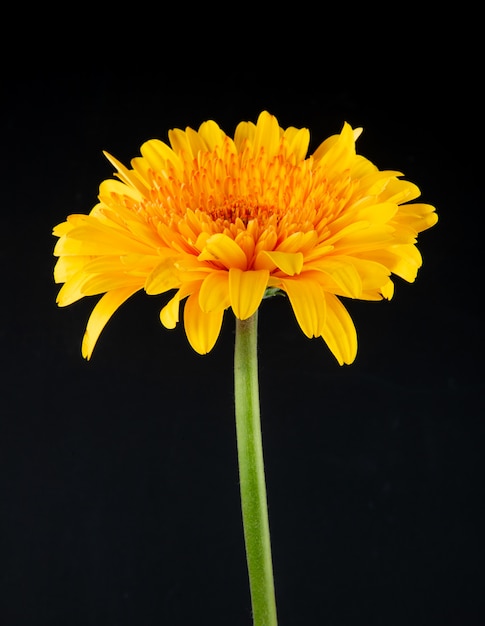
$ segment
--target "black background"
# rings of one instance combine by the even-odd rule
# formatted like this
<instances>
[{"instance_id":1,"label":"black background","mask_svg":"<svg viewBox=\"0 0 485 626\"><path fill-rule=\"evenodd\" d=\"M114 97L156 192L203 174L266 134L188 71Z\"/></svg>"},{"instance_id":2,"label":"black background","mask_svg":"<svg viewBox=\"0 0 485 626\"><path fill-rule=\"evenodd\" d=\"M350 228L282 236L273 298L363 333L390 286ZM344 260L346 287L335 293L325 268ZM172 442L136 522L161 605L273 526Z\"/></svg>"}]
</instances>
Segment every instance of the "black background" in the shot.
<instances>
[{"instance_id":1,"label":"black background","mask_svg":"<svg viewBox=\"0 0 485 626\"><path fill-rule=\"evenodd\" d=\"M55 306L51 228L71 213L88 212L96 201L98 184L113 173L100 151L107 150L127 165L143 141L155 137L166 140L168 129L214 119L231 135L239 120L254 120L263 108L277 115L280 125L311 128L311 150L346 122L365 128L357 148L381 169L398 169L421 188L423 201L436 205L440 223L419 237L424 264L414 285L397 280L395 298L389 303L347 302L359 333L359 352L354 365L340 368L322 341L304 338L285 298L265 300L260 312L260 375L263 429L279 621L282 626L484 625L484 418L481 315L483 219L483 122L477 16L466 12L435 15L428 23L420 10L334 15L309 11L286 16L247 7L228 14L185 8L186 15L152 14L147 7L135 6L120 16L59 16L59 29L44 29L51 16L35 15L15 28L16 44L5 49L1 83L2 269L0 467L0 622L6 626L250 625L251 617L239 504L232 389L233 319L227 313L219 342L207 357L193 353L181 328L167 332L158 321L161 299L137 294L108 322L89 364L79 354L84 325L96 299L86 299L63 310Z\"/></svg>"}]
</instances>

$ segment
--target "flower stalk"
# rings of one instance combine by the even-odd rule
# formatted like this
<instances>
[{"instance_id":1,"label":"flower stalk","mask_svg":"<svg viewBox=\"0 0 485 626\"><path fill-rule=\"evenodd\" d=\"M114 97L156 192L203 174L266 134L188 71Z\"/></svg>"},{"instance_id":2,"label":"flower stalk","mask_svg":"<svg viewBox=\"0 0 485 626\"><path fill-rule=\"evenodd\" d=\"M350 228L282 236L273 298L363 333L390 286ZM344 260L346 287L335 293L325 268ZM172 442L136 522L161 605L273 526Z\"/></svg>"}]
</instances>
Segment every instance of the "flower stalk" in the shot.
<instances>
[{"instance_id":1,"label":"flower stalk","mask_svg":"<svg viewBox=\"0 0 485 626\"><path fill-rule=\"evenodd\" d=\"M234 360L236 429L242 513L254 626L277 626L277 620L273 572L264 467L260 413L257 353L257 310L252 316L244 320L236 319L235 355Z\"/></svg>"}]
</instances>

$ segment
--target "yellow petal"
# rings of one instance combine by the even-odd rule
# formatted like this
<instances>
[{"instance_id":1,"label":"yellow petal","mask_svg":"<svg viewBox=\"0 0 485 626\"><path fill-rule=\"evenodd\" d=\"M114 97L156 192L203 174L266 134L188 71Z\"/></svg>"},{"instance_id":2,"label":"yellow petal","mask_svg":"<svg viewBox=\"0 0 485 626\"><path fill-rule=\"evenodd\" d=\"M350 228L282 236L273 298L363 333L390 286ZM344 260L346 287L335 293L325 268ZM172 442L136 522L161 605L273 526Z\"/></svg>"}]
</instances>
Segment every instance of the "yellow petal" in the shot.
<instances>
[{"instance_id":1,"label":"yellow petal","mask_svg":"<svg viewBox=\"0 0 485 626\"><path fill-rule=\"evenodd\" d=\"M351 126L346 121L339 135L334 135L325 140L316 150L313 154L314 161L319 168L323 166L330 175L335 171L341 172L351 167L352 162L355 157L355 139L354 132Z\"/></svg>"},{"instance_id":2,"label":"yellow petal","mask_svg":"<svg viewBox=\"0 0 485 626\"><path fill-rule=\"evenodd\" d=\"M160 314L160 318L161 322L166 329L171 329L175 328L179 320L180 296L179 290L165 306L161 310Z\"/></svg>"},{"instance_id":3,"label":"yellow petal","mask_svg":"<svg viewBox=\"0 0 485 626\"><path fill-rule=\"evenodd\" d=\"M269 271L265 269L253 271L248 271L244 272L238 269L231 269L229 272L229 296L231 306L236 317L242 320L249 318L258 308L263 298L268 283L269 275Z\"/></svg>"},{"instance_id":4,"label":"yellow petal","mask_svg":"<svg viewBox=\"0 0 485 626\"><path fill-rule=\"evenodd\" d=\"M387 249L367 252L365 256L368 262L376 262L386 267L393 273L399 276L409 282L413 282L417 275L418 270L422 264L422 257L417 247L412 244L405 244L403 245L395 245L391 246Z\"/></svg>"},{"instance_id":5,"label":"yellow petal","mask_svg":"<svg viewBox=\"0 0 485 626\"><path fill-rule=\"evenodd\" d=\"M419 187L412 182L403 180L393 177L389 181L384 192L382 194L382 198L390 202L401 204L418 198L421 194Z\"/></svg>"},{"instance_id":6,"label":"yellow petal","mask_svg":"<svg viewBox=\"0 0 485 626\"><path fill-rule=\"evenodd\" d=\"M254 123L242 121L237 126L235 130L234 137L234 142L239 152L243 151L245 147L247 142L252 142L255 132L256 127Z\"/></svg>"},{"instance_id":7,"label":"yellow petal","mask_svg":"<svg viewBox=\"0 0 485 626\"><path fill-rule=\"evenodd\" d=\"M395 260L390 267L391 271L395 274L401 277L408 282L412 282L416 279L417 273L422 264L422 258L421 254L416 246L411 244L399 245L392 247L391 251L395 256Z\"/></svg>"},{"instance_id":8,"label":"yellow petal","mask_svg":"<svg viewBox=\"0 0 485 626\"><path fill-rule=\"evenodd\" d=\"M87 256L62 256L58 258L54 268L54 279L56 283L61 283L66 282L71 278L79 271L83 269L89 261L91 257Z\"/></svg>"},{"instance_id":9,"label":"yellow petal","mask_svg":"<svg viewBox=\"0 0 485 626\"><path fill-rule=\"evenodd\" d=\"M204 141L206 145L209 150L214 150L216 146L222 146L224 139L226 136L219 126L215 121L210 120L201 124L198 131L200 135Z\"/></svg>"},{"instance_id":10,"label":"yellow petal","mask_svg":"<svg viewBox=\"0 0 485 626\"><path fill-rule=\"evenodd\" d=\"M157 265L147 277L145 283L145 290L147 294L152 295L160 294L180 286L180 280L178 271L176 268L175 263L176 259L173 257L169 257Z\"/></svg>"},{"instance_id":11,"label":"yellow petal","mask_svg":"<svg viewBox=\"0 0 485 626\"><path fill-rule=\"evenodd\" d=\"M168 163L174 164L178 164L179 158L167 144L157 139L153 139L146 142L142 145L140 151L144 159L152 170L156 172L159 172L167 168Z\"/></svg>"},{"instance_id":12,"label":"yellow petal","mask_svg":"<svg viewBox=\"0 0 485 626\"><path fill-rule=\"evenodd\" d=\"M191 150L192 155L195 157L197 156L199 152L208 150L206 144L202 136L198 132L188 126L185 131L185 134Z\"/></svg>"},{"instance_id":13,"label":"yellow petal","mask_svg":"<svg viewBox=\"0 0 485 626\"><path fill-rule=\"evenodd\" d=\"M219 335L222 323L224 311L220 310L209 313L204 312L200 307L198 301L198 294L194 293L186 300L184 308L184 324L187 337L190 344L194 350L200 354L206 354L212 349Z\"/></svg>"},{"instance_id":14,"label":"yellow petal","mask_svg":"<svg viewBox=\"0 0 485 626\"><path fill-rule=\"evenodd\" d=\"M230 304L229 293L229 272L222 270L210 273L204 280L200 288L199 297L199 304L202 310L207 313L218 310L227 308Z\"/></svg>"},{"instance_id":15,"label":"yellow petal","mask_svg":"<svg viewBox=\"0 0 485 626\"><path fill-rule=\"evenodd\" d=\"M190 157L194 156L192 152L192 147L187 135L183 130L175 128L177 129L171 129L168 133L170 143L175 153L179 154L182 153L187 153Z\"/></svg>"},{"instance_id":16,"label":"yellow petal","mask_svg":"<svg viewBox=\"0 0 485 626\"><path fill-rule=\"evenodd\" d=\"M69 305L84 297L85 295L82 290L82 288L87 278L85 272L81 269L68 279L62 286L57 295L56 302L59 307L64 307Z\"/></svg>"},{"instance_id":17,"label":"yellow petal","mask_svg":"<svg viewBox=\"0 0 485 626\"><path fill-rule=\"evenodd\" d=\"M307 267L316 269L327 276L337 285L339 293L348 297L355 298L359 298L362 292L362 279L353 263L344 259L340 259L324 258L321 262Z\"/></svg>"},{"instance_id":18,"label":"yellow petal","mask_svg":"<svg viewBox=\"0 0 485 626\"><path fill-rule=\"evenodd\" d=\"M65 235L75 227L73 223L75 216L71 215L66 221L59 224L54 227L52 233L54 236L61 237Z\"/></svg>"},{"instance_id":19,"label":"yellow petal","mask_svg":"<svg viewBox=\"0 0 485 626\"><path fill-rule=\"evenodd\" d=\"M129 186L122 181L110 179L102 181L99 187L99 197L107 199L105 203L109 205L111 195L128 197L136 202L141 202L143 199L143 195L139 189Z\"/></svg>"},{"instance_id":20,"label":"yellow petal","mask_svg":"<svg viewBox=\"0 0 485 626\"><path fill-rule=\"evenodd\" d=\"M305 335L310 338L321 336L324 327L326 315L325 299L323 289L317 281L312 279L300 277L296 279L285 279L281 280L282 289L287 293L297 321Z\"/></svg>"},{"instance_id":21,"label":"yellow petal","mask_svg":"<svg viewBox=\"0 0 485 626\"><path fill-rule=\"evenodd\" d=\"M357 349L357 336L355 328L351 318L344 306L337 297L332 294L325 293L326 305L326 320L321 335L329 348L336 358L340 365L352 363L356 357Z\"/></svg>"},{"instance_id":22,"label":"yellow petal","mask_svg":"<svg viewBox=\"0 0 485 626\"><path fill-rule=\"evenodd\" d=\"M418 233L428 229L435 225L438 221L438 217L434 207L432 205L419 203L412 204L399 205L399 213L397 217L398 222L402 222L411 227Z\"/></svg>"},{"instance_id":23,"label":"yellow petal","mask_svg":"<svg viewBox=\"0 0 485 626\"><path fill-rule=\"evenodd\" d=\"M153 167L148 159L140 156L135 158L131 159L131 163L134 173L141 179L139 180L145 181L146 185L151 189L153 177L154 172L159 172L160 170ZM164 166L168 167L168 163ZM165 170L161 170L162 172Z\"/></svg>"},{"instance_id":24,"label":"yellow petal","mask_svg":"<svg viewBox=\"0 0 485 626\"><path fill-rule=\"evenodd\" d=\"M379 289L388 282L390 274L389 268L385 265L370 259L366 258L351 257L350 261L359 275L361 283L361 290L363 291L371 289Z\"/></svg>"},{"instance_id":25,"label":"yellow petal","mask_svg":"<svg viewBox=\"0 0 485 626\"><path fill-rule=\"evenodd\" d=\"M164 327L171 329L175 328L179 320L179 306L181 301L193 293L198 291L200 285L200 281L195 281L191 282L184 282L174 295L172 299L164 306L160 312L160 320Z\"/></svg>"},{"instance_id":26,"label":"yellow petal","mask_svg":"<svg viewBox=\"0 0 485 626\"><path fill-rule=\"evenodd\" d=\"M240 247L244 253L247 259L252 259L254 255L255 249L255 235L251 234L246 230L238 233L235 239L236 242Z\"/></svg>"},{"instance_id":27,"label":"yellow petal","mask_svg":"<svg viewBox=\"0 0 485 626\"><path fill-rule=\"evenodd\" d=\"M127 287L108 292L100 299L94 308L88 321L82 344L82 356L89 361L99 336L108 321L121 304L139 290L139 288Z\"/></svg>"},{"instance_id":28,"label":"yellow petal","mask_svg":"<svg viewBox=\"0 0 485 626\"><path fill-rule=\"evenodd\" d=\"M216 233L206 240L204 248L198 258L200 261L219 261L226 269L237 268L243 270L247 268L247 260L246 256L239 245L227 235L220 233Z\"/></svg>"},{"instance_id":29,"label":"yellow petal","mask_svg":"<svg viewBox=\"0 0 485 626\"><path fill-rule=\"evenodd\" d=\"M391 226L384 224L370 224L365 228L357 229L353 232L339 238L332 238L335 243L335 252L341 254L347 255L358 254L378 248L391 242L394 230Z\"/></svg>"},{"instance_id":30,"label":"yellow petal","mask_svg":"<svg viewBox=\"0 0 485 626\"><path fill-rule=\"evenodd\" d=\"M285 130L284 135L288 142L289 153L294 155L296 163L305 159L308 149L310 138L310 131L306 128L298 129L294 127L290 127Z\"/></svg>"},{"instance_id":31,"label":"yellow petal","mask_svg":"<svg viewBox=\"0 0 485 626\"><path fill-rule=\"evenodd\" d=\"M149 189L145 183L136 172L127 168L118 160L107 152L103 151L104 155L108 160L117 170L116 176L123 182L129 186L134 187L144 195L148 195Z\"/></svg>"},{"instance_id":32,"label":"yellow petal","mask_svg":"<svg viewBox=\"0 0 485 626\"><path fill-rule=\"evenodd\" d=\"M304 258L302 252L290 253L275 251L261 251L258 256L256 266L259 269L266 269L273 270L275 267L279 269L289 276L292 276L300 273L303 267Z\"/></svg>"},{"instance_id":33,"label":"yellow petal","mask_svg":"<svg viewBox=\"0 0 485 626\"><path fill-rule=\"evenodd\" d=\"M127 230L122 230L115 225L104 223L94 215L84 215L68 233L59 239L54 249L54 256L69 255L124 255L129 253L149 255L153 255L154 251L153 247L141 242Z\"/></svg>"},{"instance_id":34,"label":"yellow petal","mask_svg":"<svg viewBox=\"0 0 485 626\"><path fill-rule=\"evenodd\" d=\"M381 294L384 299L391 300L393 296L394 292L394 284L392 280L388 280L381 288Z\"/></svg>"},{"instance_id":35,"label":"yellow petal","mask_svg":"<svg viewBox=\"0 0 485 626\"><path fill-rule=\"evenodd\" d=\"M253 149L255 153L263 147L267 156L270 157L277 153L279 147L281 134L281 130L278 124L277 118L266 111L263 111L259 116L257 121L255 134L253 142Z\"/></svg>"},{"instance_id":36,"label":"yellow petal","mask_svg":"<svg viewBox=\"0 0 485 626\"><path fill-rule=\"evenodd\" d=\"M118 273L97 274L99 275L88 276L81 289L83 294L87 296L95 295L125 287L136 287L138 290L143 288L143 278L138 276L133 276L123 272L116 272Z\"/></svg>"},{"instance_id":37,"label":"yellow petal","mask_svg":"<svg viewBox=\"0 0 485 626\"><path fill-rule=\"evenodd\" d=\"M398 211L398 206L394 203L382 202L380 203L374 203L361 208L357 208L353 216L354 221L367 221L374 224L384 224L390 221Z\"/></svg>"},{"instance_id":38,"label":"yellow petal","mask_svg":"<svg viewBox=\"0 0 485 626\"><path fill-rule=\"evenodd\" d=\"M318 236L315 230L312 230L304 233L299 232L294 233L285 238L278 246L278 252L291 253L304 252L313 248L316 244L318 240Z\"/></svg>"}]
</instances>

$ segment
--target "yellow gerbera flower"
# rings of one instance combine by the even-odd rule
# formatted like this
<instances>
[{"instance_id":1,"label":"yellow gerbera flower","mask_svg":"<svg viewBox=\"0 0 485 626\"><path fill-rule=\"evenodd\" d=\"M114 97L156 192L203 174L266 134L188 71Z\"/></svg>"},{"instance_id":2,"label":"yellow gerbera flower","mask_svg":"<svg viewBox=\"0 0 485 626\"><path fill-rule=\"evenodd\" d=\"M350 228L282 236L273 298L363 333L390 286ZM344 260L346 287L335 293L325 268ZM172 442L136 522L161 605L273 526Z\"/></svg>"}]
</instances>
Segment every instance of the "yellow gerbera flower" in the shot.
<instances>
[{"instance_id":1,"label":"yellow gerbera flower","mask_svg":"<svg viewBox=\"0 0 485 626\"><path fill-rule=\"evenodd\" d=\"M309 337L322 337L340 364L352 362L356 356L357 340L354 325L339 297L373 300L393 297L392 273L412 283L423 260L415 244L417 234L437 223L433 206L420 203L406 204L421 195L415 184L399 179L400 172L379 170L368 159L356 154L355 142L361 131L345 123L340 134L327 138L308 159L309 130L280 127L275 117L263 111L255 124L241 121L232 139L213 121L207 121L197 130L170 130L170 145L158 140L146 141L129 169L107 154L119 180L106 180L100 184L99 202L88 215L71 215L53 230L58 239L54 253L58 258L54 273L56 282L63 283L57 302L64 307L83 297L102 294L89 319L82 345L83 356L89 359L101 331L117 308L141 288L151 295L176 290L160 313L162 325L173 329L178 322L180 303L185 300L183 315L186 334L194 350L203 355L212 349L220 332L224 311L230 306L238 319L248 319L258 308L265 295L279 290L286 293L302 331Z\"/></svg>"}]
</instances>

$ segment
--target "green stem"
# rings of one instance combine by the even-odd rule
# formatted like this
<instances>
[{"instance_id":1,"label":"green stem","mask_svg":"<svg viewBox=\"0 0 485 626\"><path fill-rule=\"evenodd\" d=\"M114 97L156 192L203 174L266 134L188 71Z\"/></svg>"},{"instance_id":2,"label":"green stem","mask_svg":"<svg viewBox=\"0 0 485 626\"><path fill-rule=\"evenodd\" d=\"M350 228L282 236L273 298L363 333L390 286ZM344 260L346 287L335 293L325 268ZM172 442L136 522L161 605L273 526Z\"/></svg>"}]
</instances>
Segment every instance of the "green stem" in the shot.
<instances>
[{"instance_id":1,"label":"green stem","mask_svg":"<svg viewBox=\"0 0 485 626\"><path fill-rule=\"evenodd\" d=\"M235 408L241 499L244 532L250 587L254 626L277 626L277 621L270 539L265 481L259 400L257 351L257 312L247 320L236 319L235 355L234 362L235 388Z\"/></svg>"}]
</instances>

